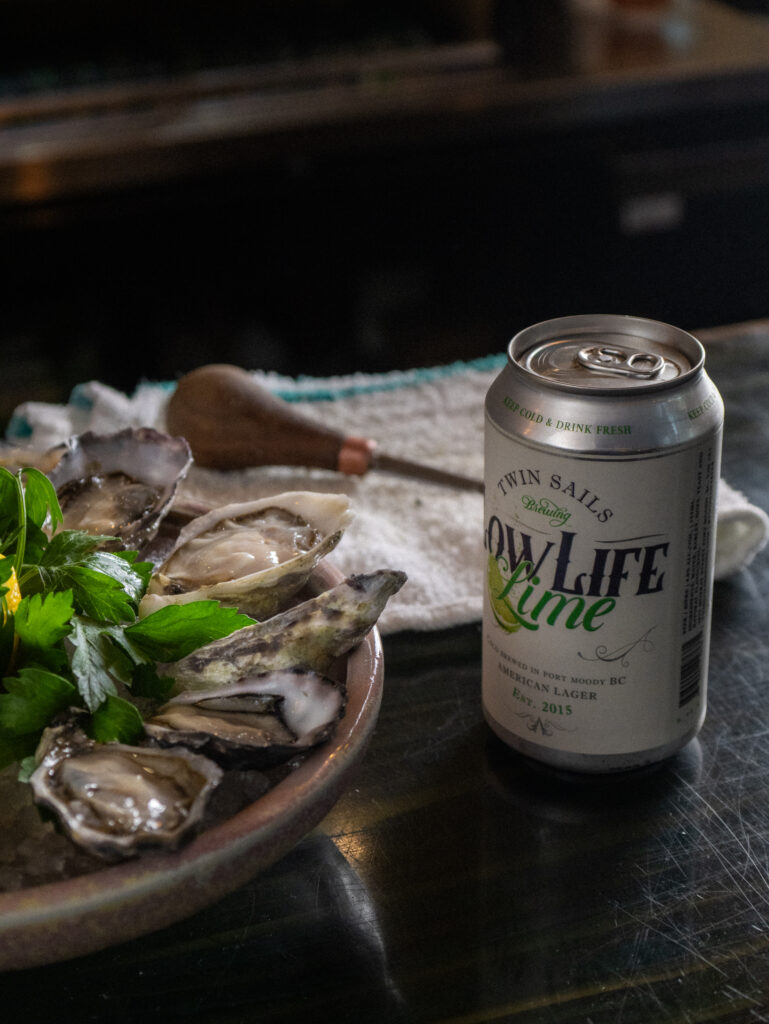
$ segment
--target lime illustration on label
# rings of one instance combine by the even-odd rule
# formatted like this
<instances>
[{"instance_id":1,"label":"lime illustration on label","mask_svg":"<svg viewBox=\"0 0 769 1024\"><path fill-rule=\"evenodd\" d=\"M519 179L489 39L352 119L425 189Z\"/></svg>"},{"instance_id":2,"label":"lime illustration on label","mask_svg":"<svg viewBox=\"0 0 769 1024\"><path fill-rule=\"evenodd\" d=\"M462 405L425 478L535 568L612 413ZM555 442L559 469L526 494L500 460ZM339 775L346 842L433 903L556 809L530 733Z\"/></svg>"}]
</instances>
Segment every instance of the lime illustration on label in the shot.
<instances>
[{"instance_id":1,"label":"lime illustration on label","mask_svg":"<svg viewBox=\"0 0 769 1024\"><path fill-rule=\"evenodd\" d=\"M493 614L500 627L507 633L515 632L520 628L521 624L514 612L509 597L509 582L504 579L498 558L491 554L488 560L487 581L490 603Z\"/></svg>"}]
</instances>

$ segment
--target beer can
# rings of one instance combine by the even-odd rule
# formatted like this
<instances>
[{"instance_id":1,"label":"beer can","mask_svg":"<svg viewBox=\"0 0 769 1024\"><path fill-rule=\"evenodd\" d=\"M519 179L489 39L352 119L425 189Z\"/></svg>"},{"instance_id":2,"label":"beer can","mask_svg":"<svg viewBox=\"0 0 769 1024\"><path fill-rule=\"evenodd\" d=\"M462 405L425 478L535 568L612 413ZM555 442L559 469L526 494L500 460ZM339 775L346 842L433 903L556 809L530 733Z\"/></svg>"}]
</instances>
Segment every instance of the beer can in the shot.
<instances>
[{"instance_id":1,"label":"beer can","mask_svg":"<svg viewBox=\"0 0 769 1024\"><path fill-rule=\"evenodd\" d=\"M587 314L547 321L520 331L509 344L507 364L487 392L485 437L485 573L483 627L483 709L488 724L512 748L550 766L582 772L611 772L639 768L668 758L697 734L705 717L715 535L715 504L719 478L723 403L704 370L705 350L695 337L672 326L635 317Z\"/></svg>"}]
</instances>

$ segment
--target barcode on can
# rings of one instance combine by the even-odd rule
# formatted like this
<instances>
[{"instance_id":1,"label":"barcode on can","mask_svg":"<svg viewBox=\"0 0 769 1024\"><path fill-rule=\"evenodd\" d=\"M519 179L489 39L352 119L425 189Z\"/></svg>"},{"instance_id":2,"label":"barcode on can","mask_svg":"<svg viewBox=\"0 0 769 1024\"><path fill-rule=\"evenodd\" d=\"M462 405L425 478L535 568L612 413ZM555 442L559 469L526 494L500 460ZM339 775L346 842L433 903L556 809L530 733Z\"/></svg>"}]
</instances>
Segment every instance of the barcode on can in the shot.
<instances>
[{"instance_id":1,"label":"barcode on can","mask_svg":"<svg viewBox=\"0 0 769 1024\"><path fill-rule=\"evenodd\" d=\"M698 695L700 688L701 670L704 634L700 632L683 644L679 690L679 709Z\"/></svg>"}]
</instances>

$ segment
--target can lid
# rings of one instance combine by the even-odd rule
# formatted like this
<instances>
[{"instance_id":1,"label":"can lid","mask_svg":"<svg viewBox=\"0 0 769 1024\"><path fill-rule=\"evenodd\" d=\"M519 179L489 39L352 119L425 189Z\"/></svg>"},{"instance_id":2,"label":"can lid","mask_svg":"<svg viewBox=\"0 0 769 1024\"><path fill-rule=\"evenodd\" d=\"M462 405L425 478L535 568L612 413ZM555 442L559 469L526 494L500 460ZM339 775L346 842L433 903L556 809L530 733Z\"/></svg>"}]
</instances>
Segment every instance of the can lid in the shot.
<instances>
[{"instance_id":1,"label":"can lid","mask_svg":"<svg viewBox=\"0 0 769 1024\"><path fill-rule=\"evenodd\" d=\"M625 391L652 387L680 381L701 367L704 360L704 352L699 342L684 331L659 323L638 318L602 315L591 317L570 317L541 324L520 333L511 344L511 359L525 370L552 385L581 390Z\"/></svg>"}]
</instances>

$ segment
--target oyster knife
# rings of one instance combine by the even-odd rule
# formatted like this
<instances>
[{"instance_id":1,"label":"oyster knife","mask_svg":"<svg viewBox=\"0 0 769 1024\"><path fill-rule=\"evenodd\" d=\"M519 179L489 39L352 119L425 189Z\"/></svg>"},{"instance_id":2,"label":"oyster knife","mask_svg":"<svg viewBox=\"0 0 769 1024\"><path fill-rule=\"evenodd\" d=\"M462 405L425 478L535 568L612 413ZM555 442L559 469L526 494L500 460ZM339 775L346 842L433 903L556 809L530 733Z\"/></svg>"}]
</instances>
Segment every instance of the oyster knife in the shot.
<instances>
[{"instance_id":1,"label":"oyster knife","mask_svg":"<svg viewBox=\"0 0 769 1024\"><path fill-rule=\"evenodd\" d=\"M370 470L381 470L457 488L484 491L480 480L381 452L370 438L346 435L309 419L256 382L246 370L227 364L210 364L195 369L181 378L170 398L166 416L167 431L185 437L198 464L208 468L231 469L272 465L315 467L336 470L352 475L363 475Z\"/></svg>"}]
</instances>

